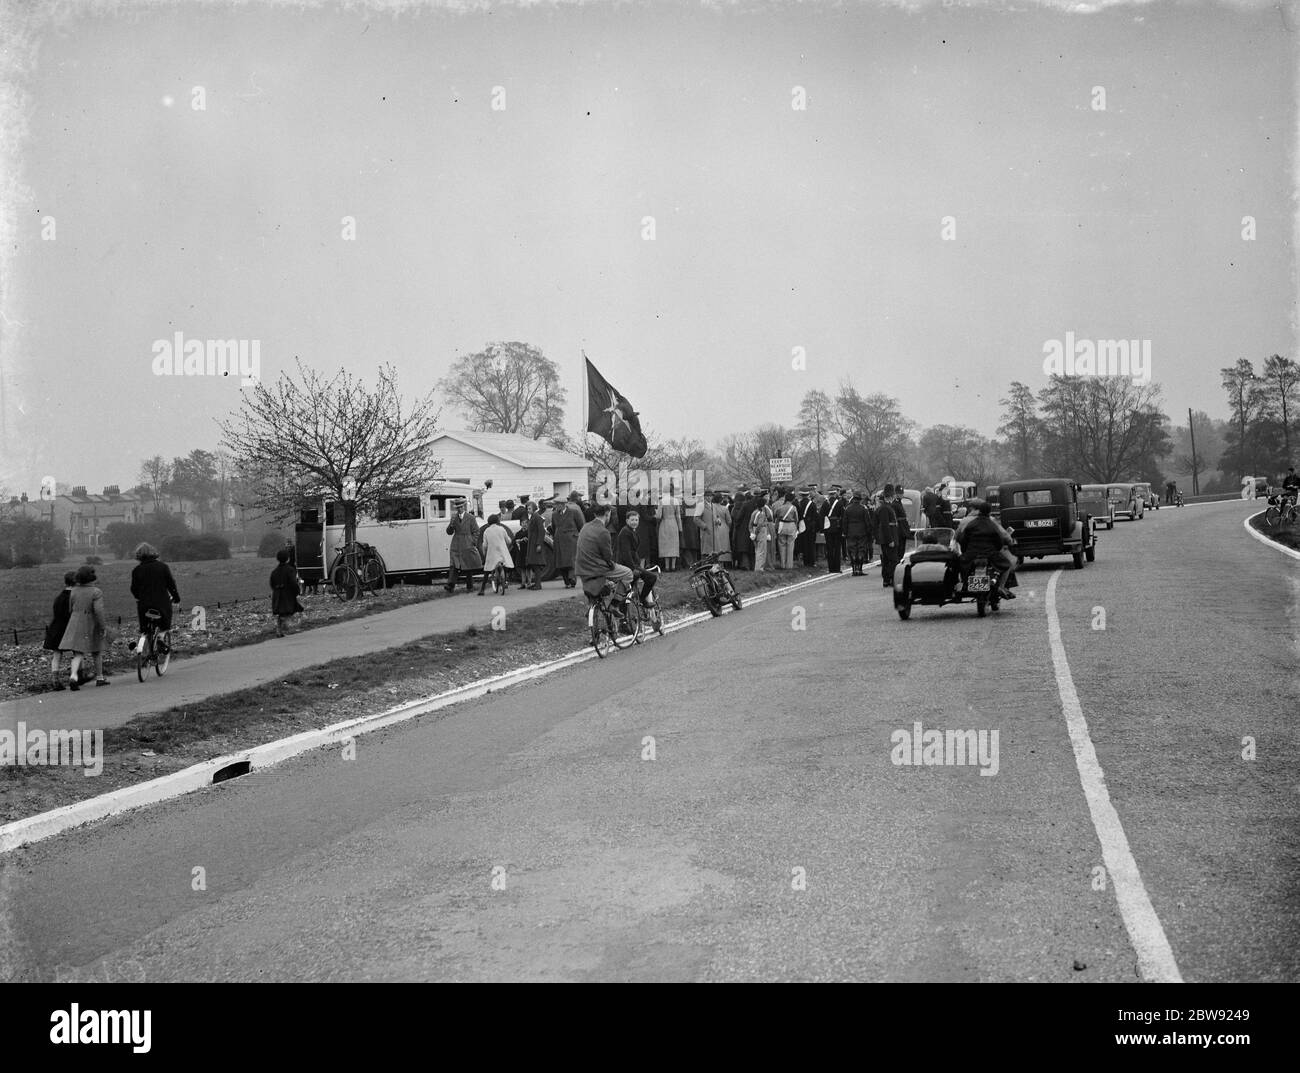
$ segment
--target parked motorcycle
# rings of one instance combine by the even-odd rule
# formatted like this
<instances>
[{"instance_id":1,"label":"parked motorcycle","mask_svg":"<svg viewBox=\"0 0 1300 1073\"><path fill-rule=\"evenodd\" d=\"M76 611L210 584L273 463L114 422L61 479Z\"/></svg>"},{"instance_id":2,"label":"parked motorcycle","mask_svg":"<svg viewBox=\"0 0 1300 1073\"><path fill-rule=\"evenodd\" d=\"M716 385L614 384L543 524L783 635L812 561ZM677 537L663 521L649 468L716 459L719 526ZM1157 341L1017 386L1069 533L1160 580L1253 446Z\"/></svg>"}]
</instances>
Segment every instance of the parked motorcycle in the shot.
<instances>
[{"instance_id":1,"label":"parked motorcycle","mask_svg":"<svg viewBox=\"0 0 1300 1073\"><path fill-rule=\"evenodd\" d=\"M691 566L690 575L690 583L695 593L705 604L712 615L717 618L722 612L722 605L729 602L736 611L742 609L742 601L725 566L720 562L718 553L710 553Z\"/></svg>"}]
</instances>

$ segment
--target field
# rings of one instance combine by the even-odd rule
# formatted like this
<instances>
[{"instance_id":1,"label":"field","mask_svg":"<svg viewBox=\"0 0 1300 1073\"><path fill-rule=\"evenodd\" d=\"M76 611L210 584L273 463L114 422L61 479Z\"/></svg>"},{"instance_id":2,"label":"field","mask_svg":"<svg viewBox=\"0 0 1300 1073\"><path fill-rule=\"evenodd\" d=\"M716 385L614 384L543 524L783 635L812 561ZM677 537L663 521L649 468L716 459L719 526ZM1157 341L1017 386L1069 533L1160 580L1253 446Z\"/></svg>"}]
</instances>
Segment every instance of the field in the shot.
<instances>
[{"instance_id":1,"label":"field","mask_svg":"<svg viewBox=\"0 0 1300 1073\"><path fill-rule=\"evenodd\" d=\"M269 601L269 577L276 561L253 556L238 556L231 559L176 563L170 564L185 610L197 605L213 609L217 605L250 600ZM63 573L80 565L79 560L64 563L0 571L0 626L5 632L4 640L13 643L12 629L19 628L21 640L32 640L20 631L42 629L50 617L53 602L62 587ZM95 567L110 623L117 624L119 617L131 622L135 615L135 603L130 594L130 575L136 560L108 560Z\"/></svg>"}]
</instances>

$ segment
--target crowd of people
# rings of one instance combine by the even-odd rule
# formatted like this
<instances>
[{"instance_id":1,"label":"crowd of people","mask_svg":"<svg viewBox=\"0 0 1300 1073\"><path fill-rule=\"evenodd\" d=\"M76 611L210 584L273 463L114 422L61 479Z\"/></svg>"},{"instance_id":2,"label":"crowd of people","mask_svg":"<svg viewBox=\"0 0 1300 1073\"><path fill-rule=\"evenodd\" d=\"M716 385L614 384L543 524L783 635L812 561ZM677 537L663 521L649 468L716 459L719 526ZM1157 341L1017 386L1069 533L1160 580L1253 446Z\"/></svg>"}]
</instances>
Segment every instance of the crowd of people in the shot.
<instances>
[{"instance_id":1,"label":"crowd of people","mask_svg":"<svg viewBox=\"0 0 1300 1073\"><path fill-rule=\"evenodd\" d=\"M468 594L479 579L479 595L485 594L488 579L497 565L503 565L521 589L539 589L548 561L546 547L549 538L555 577L571 588L583 574L576 564L579 533L599 517L608 531L611 553L624 568L638 572L655 565L665 573L689 567L709 554L738 571L772 571L824 565L829 572L841 573L846 559L855 575L863 574L877 544L886 563L896 563L912 534L900 487L889 484L876 496L832 483L824 494L818 485L753 487L743 484L736 488L706 489L700 502L685 505L672 488L655 503L610 506L604 511L575 492L560 500L504 500L482 526L463 500L455 504L447 532L452 538L447 592L454 592L462 579ZM502 523L508 519L519 524L514 534Z\"/></svg>"}]
</instances>

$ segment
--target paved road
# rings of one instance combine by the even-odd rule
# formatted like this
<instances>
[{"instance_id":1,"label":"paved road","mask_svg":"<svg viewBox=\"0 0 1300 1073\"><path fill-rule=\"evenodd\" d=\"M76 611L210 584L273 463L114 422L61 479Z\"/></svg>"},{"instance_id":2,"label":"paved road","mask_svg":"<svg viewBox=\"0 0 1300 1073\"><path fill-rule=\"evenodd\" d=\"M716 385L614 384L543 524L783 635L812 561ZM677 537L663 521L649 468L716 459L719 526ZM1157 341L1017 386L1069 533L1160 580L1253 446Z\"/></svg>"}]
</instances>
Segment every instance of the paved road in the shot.
<instances>
[{"instance_id":1,"label":"paved road","mask_svg":"<svg viewBox=\"0 0 1300 1073\"><path fill-rule=\"evenodd\" d=\"M355 761L327 752L0 857L0 975L24 980L74 976L169 980L346 979L785 979L1129 981L1138 978L1137 956L1110 877L1098 891L1102 852L1068 734L1048 637L1047 586L1057 567L1029 565L1016 603L983 621L970 608L920 609L900 623L876 577L841 578L418 722L360 739ZM1300 980L1300 836L1297 832L1300 567L1241 533L1242 503L1157 512L1101 536L1097 563L1059 573L1054 594L1063 647L1107 787L1162 933L1185 980ZM999 730L998 774L987 778L974 766L902 766L891 763L891 735L920 721L925 728ZM1255 760L1241 759L1243 736L1255 739ZM194 869L205 869L206 891L192 890ZM655 760L642 759L645 737L655 737Z\"/></svg>"},{"instance_id":2,"label":"paved road","mask_svg":"<svg viewBox=\"0 0 1300 1073\"><path fill-rule=\"evenodd\" d=\"M489 626L493 607L502 602L511 609L533 606L574 595L557 582L537 591L512 588L504 598L466 596L461 589L454 598L432 600L259 643L177 660L162 680L154 677L142 685L132 674L115 676L107 688L84 687L78 692L65 691L0 702L0 730L13 729L20 720L30 729L94 729L123 724L140 715L162 711L211 696L266 684L289 673L340 658L384 650L436 633L460 631L471 625Z\"/></svg>"}]
</instances>

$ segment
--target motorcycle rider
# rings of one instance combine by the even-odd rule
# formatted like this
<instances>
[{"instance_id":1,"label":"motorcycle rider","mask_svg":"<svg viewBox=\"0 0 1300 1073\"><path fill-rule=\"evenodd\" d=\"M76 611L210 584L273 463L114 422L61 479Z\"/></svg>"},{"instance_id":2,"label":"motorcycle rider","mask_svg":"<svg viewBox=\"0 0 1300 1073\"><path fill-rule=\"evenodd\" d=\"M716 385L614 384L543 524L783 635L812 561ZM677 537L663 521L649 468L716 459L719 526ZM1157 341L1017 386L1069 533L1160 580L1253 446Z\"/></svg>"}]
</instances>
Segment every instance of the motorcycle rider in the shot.
<instances>
[{"instance_id":1,"label":"motorcycle rider","mask_svg":"<svg viewBox=\"0 0 1300 1073\"><path fill-rule=\"evenodd\" d=\"M991 504L986 501L980 501L977 514L960 528L956 538L962 552L962 563L964 571L969 571L977 557L983 555L1000 562L1003 568L999 581L999 594L1001 599L1016 599L1008 587L1009 581L1016 564L1015 556L1008 550L1014 541L1010 534L996 521L991 517Z\"/></svg>"}]
</instances>

